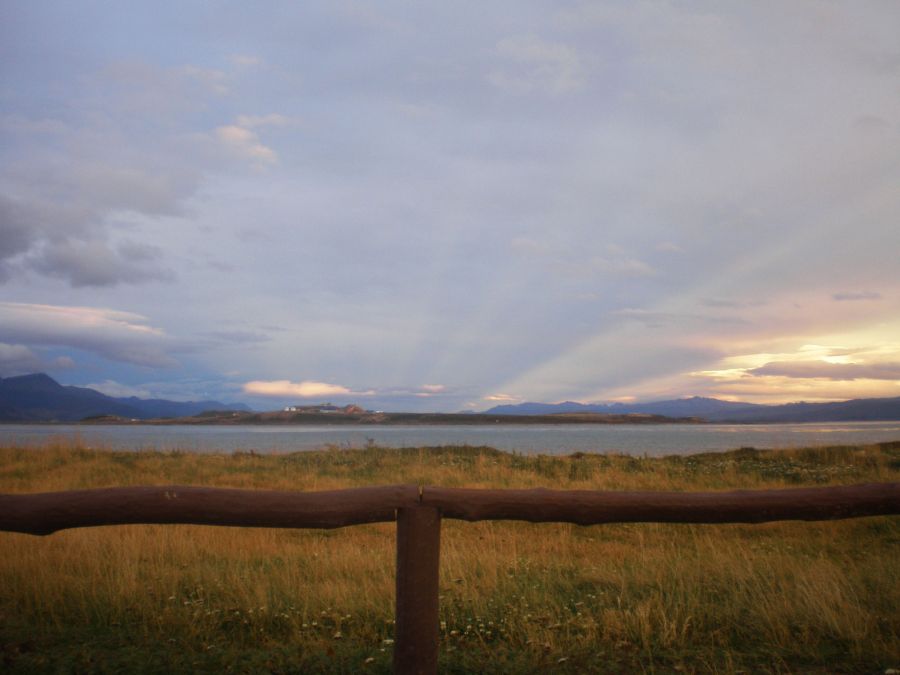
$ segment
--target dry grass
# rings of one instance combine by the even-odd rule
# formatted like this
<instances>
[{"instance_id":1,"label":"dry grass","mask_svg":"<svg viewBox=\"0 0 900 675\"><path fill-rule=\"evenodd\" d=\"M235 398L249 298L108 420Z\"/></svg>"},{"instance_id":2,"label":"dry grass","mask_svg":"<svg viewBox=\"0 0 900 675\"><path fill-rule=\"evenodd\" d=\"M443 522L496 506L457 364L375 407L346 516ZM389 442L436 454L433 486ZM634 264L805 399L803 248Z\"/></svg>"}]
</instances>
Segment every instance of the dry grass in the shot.
<instances>
[{"instance_id":1,"label":"dry grass","mask_svg":"<svg viewBox=\"0 0 900 675\"><path fill-rule=\"evenodd\" d=\"M445 522L442 537L441 672L743 672L881 672L900 663L900 519L889 517L822 523L780 523L754 526L614 525L587 527L555 524ZM394 527L386 523L325 532L176 526L134 526L64 531L45 538L0 533L0 639L4 669L13 672L385 672L390 668L394 571ZM900 443L778 452L743 450L721 455L652 459L617 456L519 456L482 448L336 450L282 455L222 455L84 450L61 441L41 449L0 449L0 491L26 492L120 485L169 483L305 490L403 482L457 486L696 490L897 481L900 474Z\"/></svg>"}]
</instances>

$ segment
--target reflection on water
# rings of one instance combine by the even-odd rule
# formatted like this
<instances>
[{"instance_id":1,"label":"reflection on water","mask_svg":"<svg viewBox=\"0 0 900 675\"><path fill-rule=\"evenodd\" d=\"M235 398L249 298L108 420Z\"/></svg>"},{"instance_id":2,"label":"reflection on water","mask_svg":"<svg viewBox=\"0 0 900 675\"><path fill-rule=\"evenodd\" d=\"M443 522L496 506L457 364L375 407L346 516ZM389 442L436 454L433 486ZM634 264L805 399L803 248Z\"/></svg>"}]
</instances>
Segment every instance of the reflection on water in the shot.
<instances>
[{"instance_id":1,"label":"reflection on water","mask_svg":"<svg viewBox=\"0 0 900 675\"><path fill-rule=\"evenodd\" d=\"M353 427L276 425L270 426L156 426L0 425L0 445L39 446L54 438L67 442L76 441L86 446L111 449L142 450L156 449L201 452L252 450L263 452L289 452L316 449L331 446L341 448L363 447L371 443L387 447L454 445L488 446L528 454L564 454L576 451L656 456L721 451L747 446L762 448L826 445L837 442L851 444L900 440L900 422L859 422L855 423L826 423L753 425L571 425L399 426L357 426Z\"/></svg>"}]
</instances>

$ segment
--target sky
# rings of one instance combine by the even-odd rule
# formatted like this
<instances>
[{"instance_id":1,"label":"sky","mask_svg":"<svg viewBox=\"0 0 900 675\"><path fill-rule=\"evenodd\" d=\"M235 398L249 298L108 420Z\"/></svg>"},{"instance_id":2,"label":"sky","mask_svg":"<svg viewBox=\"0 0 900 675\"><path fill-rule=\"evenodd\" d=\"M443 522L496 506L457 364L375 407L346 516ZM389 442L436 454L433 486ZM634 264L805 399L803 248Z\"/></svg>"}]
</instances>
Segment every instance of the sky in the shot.
<instances>
[{"instance_id":1,"label":"sky","mask_svg":"<svg viewBox=\"0 0 900 675\"><path fill-rule=\"evenodd\" d=\"M525 401L646 401L698 395L761 403L900 396L900 4L892 0L716 2L129 2L0 1L0 377L43 371L60 381L117 395L247 403L258 410L298 404L355 402L369 409L455 411Z\"/></svg>"}]
</instances>

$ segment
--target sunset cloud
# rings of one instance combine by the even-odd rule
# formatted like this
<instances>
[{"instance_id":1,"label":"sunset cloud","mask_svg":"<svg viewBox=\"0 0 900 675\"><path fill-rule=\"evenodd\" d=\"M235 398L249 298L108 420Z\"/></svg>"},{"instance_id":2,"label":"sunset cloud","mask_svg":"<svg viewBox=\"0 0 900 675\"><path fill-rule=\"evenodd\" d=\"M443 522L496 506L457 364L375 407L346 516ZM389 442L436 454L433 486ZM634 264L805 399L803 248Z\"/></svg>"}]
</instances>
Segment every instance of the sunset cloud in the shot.
<instances>
[{"instance_id":1,"label":"sunset cloud","mask_svg":"<svg viewBox=\"0 0 900 675\"><path fill-rule=\"evenodd\" d=\"M502 393L494 394L487 395L482 397L484 401L497 402L515 403L523 401L522 398Z\"/></svg>"},{"instance_id":2,"label":"sunset cloud","mask_svg":"<svg viewBox=\"0 0 900 675\"><path fill-rule=\"evenodd\" d=\"M317 398L333 396L342 396L354 394L359 395L358 391L354 392L344 386L322 382L310 381L293 382L288 380L275 380L273 381L251 381L243 384L243 391L251 395L273 397L286 397L293 396L303 398Z\"/></svg>"},{"instance_id":3,"label":"sunset cloud","mask_svg":"<svg viewBox=\"0 0 900 675\"><path fill-rule=\"evenodd\" d=\"M871 364L853 363L832 363L825 361L805 361L803 362L780 362L768 363L763 366L748 370L749 374L756 376L774 375L797 379L807 378L837 380L856 380L860 379L893 380L900 382L900 363L875 363Z\"/></svg>"}]
</instances>

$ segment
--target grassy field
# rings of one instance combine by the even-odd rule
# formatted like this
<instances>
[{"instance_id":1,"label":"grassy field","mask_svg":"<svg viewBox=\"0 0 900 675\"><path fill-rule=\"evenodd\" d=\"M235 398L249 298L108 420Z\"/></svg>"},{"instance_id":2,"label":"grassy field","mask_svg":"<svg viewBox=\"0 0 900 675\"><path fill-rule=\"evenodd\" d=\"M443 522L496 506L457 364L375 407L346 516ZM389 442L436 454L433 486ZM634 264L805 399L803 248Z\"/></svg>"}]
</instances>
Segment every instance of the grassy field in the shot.
<instances>
[{"instance_id":1,"label":"grassy field","mask_svg":"<svg viewBox=\"0 0 900 675\"><path fill-rule=\"evenodd\" d=\"M712 526L638 524L583 527L558 524L444 522L442 535L440 670L449 673L599 672L798 673L880 673L900 665L900 517L883 517L831 522ZM324 672L390 672L393 629L394 525L382 524L328 531L243 529L184 526L123 526L64 531L44 538L0 532L0 670L13 673ZM900 444L779 451L740 450L729 453L650 459L621 456L523 456L482 448L336 450L278 455L121 452L82 449L62 442L39 449L0 448L0 492L29 492L105 486L172 483L253 488L310 490L405 482L450 486L689 490L782 487L900 480Z\"/></svg>"}]
</instances>

